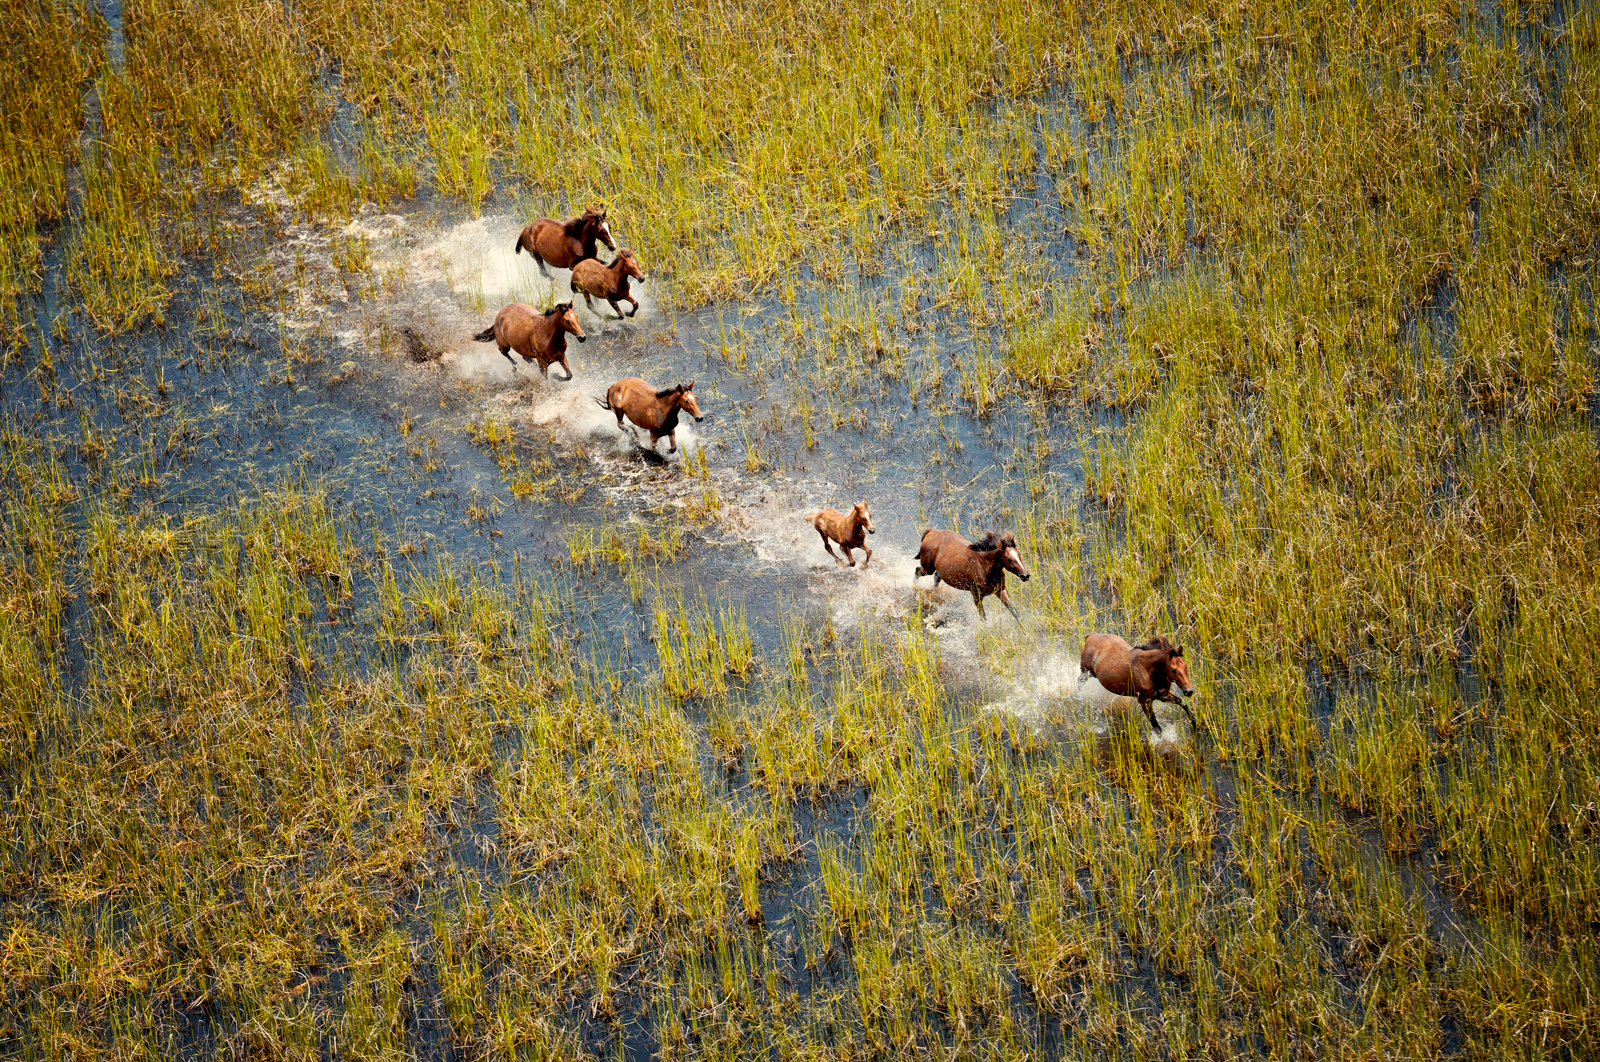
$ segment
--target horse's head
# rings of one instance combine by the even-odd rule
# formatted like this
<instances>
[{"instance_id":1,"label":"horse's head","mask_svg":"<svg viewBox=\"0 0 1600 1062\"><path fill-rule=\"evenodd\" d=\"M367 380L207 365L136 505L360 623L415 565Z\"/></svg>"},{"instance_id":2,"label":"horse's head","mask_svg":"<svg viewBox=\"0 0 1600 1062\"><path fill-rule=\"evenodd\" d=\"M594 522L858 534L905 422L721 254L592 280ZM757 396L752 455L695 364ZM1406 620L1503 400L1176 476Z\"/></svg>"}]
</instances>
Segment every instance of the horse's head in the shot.
<instances>
[{"instance_id":1,"label":"horse's head","mask_svg":"<svg viewBox=\"0 0 1600 1062\"><path fill-rule=\"evenodd\" d=\"M685 385L680 384L677 389L679 394L679 408L688 411L697 422L703 421L704 417L699 408L693 392L694 382L692 381Z\"/></svg>"},{"instance_id":2,"label":"horse's head","mask_svg":"<svg viewBox=\"0 0 1600 1062\"><path fill-rule=\"evenodd\" d=\"M552 308L552 312L559 315L559 323L562 330L574 335L580 343L586 341L586 336L574 308L574 302L559 303Z\"/></svg>"},{"instance_id":3,"label":"horse's head","mask_svg":"<svg viewBox=\"0 0 1600 1062\"><path fill-rule=\"evenodd\" d=\"M1161 642L1166 643L1162 647L1168 651L1168 672L1171 682L1184 697L1194 696L1195 689L1189 678L1182 646L1173 647L1166 639L1160 638Z\"/></svg>"},{"instance_id":4,"label":"horse's head","mask_svg":"<svg viewBox=\"0 0 1600 1062\"><path fill-rule=\"evenodd\" d=\"M864 527L869 534L876 534L872 523L869 506L866 500L858 501L853 507L852 515L858 526Z\"/></svg>"},{"instance_id":5,"label":"horse's head","mask_svg":"<svg viewBox=\"0 0 1600 1062\"><path fill-rule=\"evenodd\" d=\"M624 275L634 278L642 282L647 278L633 253L630 249L625 248L617 252L616 261L621 262Z\"/></svg>"},{"instance_id":6,"label":"horse's head","mask_svg":"<svg viewBox=\"0 0 1600 1062\"><path fill-rule=\"evenodd\" d=\"M987 530L980 539L972 543L970 549L976 552L992 552L998 555L997 559L1001 567L1026 581L1031 578L1030 574L1021 562L1015 535L1010 532L998 533Z\"/></svg>"},{"instance_id":7,"label":"horse's head","mask_svg":"<svg viewBox=\"0 0 1600 1062\"><path fill-rule=\"evenodd\" d=\"M583 217L586 224L606 245L609 250L616 252L617 246L610 229L606 210L588 207Z\"/></svg>"}]
</instances>

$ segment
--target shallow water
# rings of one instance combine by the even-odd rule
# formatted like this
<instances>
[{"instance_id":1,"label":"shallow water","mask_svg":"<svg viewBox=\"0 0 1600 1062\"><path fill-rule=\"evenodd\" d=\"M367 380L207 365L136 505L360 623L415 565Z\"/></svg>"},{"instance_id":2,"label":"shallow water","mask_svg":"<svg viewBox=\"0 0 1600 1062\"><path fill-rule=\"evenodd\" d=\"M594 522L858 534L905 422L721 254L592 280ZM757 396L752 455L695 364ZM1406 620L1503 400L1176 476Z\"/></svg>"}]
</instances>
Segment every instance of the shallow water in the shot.
<instances>
[{"instance_id":1,"label":"shallow water","mask_svg":"<svg viewBox=\"0 0 1600 1062\"><path fill-rule=\"evenodd\" d=\"M679 313L660 294L667 277L634 285L640 313L622 322L579 306L589 341L568 346L575 380L545 379L470 338L508 301L545 305L571 296L567 271L542 276L529 258L510 251L523 219L505 214L463 219L421 202L268 232L256 215L261 204L290 205L270 181L232 212L294 297L266 311L237 295L253 264L212 280L204 263L183 279L169 328L102 344L86 326L55 343L61 379L52 393L22 382L7 394L7 414L66 440L79 434L79 412L120 439L113 462L131 473L152 452L159 481L138 503L179 518L188 507L224 506L289 477L325 488L361 532L419 546L418 569L444 555L485 574L519 570L558 590L574 611L560 618L575 652L613 662L640 682L658 672L649 593L636 602L615 569L572 565L568 546L585 533L671 519L714 491L717 512L688 531L684 553L655 571L652 590L674 589L742 607L762 653L778 654L789 621L841 638L902 638L910 625L934 635L942 679L958 712L993 717L1068 750L1085 738L1102 753L1131 730L1160 761L1207 756L1174 707L1161 705L1162 731L1150 734L1134 701L1113 696L1076 667L1080 631L1050 626L1041 601L1044 579L1009 584L1021 624L991 599L981 620L967 594L912 578L916 545L925 527L1010 528L1036 493L1079 504L1087 439L1119 416L1008 390L981 415L963 392L962 376L992 344L1000 325L970 327L954 313L927 312L920 331L886 327L888 353L867 358L854 331L820 343L792 332L795 315L820 333L846 290L891 301L909 279L934 272L939 246L918 234L903 234L901 266L882 274L823 281L799 269L793 303L774 293ZM677 455L642 448L593 400L619 376L640 375L661 386L693 378L707 421L680 429ZM871 563L843 570L823 550L804 513L868 499L877 526ZM530 500L515 499L493 458L469 433L490 419L516 425L519 452L552 460L556 485ZM506 867L487 852L495 837L493 801L485 793L457 810L464 825L450 855L496 881ZM773 938L796 920L819 871L815 849L761 891ZM796 807L801 836L852 839L869 826L860 794ZM1065 211L1047 183L1005 219L1013 229L1059 233ZM435 985L423 985L414 1019L417 1044L432 1057L451 1057ZM848 952L817 976L801 975L804 957L794 945L781 960L809 995L852 982ZM660 1046L642 1008L624 1047L631 1058L650 1058ZM1063 281L1073 274L1070 240L1034 239L1026 251L1057 256ZM1466 922L1421 873L1406 880L1454 925ZM335 256L354 239L371 259L365 276L337 266ZM571 1014L595 1048L611 1035L589 1015ZM1229 768L1206 760L1228 815ZM750 781L724 777L718 794L735 804ZM1225 714L1227 690L1212 686L1206 714ZM211 1030L196 1021L188 1049L203 1053ZM1041 1048L1057 1043L1046 1020L1036 1017ZM1367 838L1374 866L1395 866L1371 838ZM427 360L408 357L406 336L417 336ZM69 450L75 472L91 466ZM159 376L167 396L148 393Z\"/></svg>"}]
</instances>

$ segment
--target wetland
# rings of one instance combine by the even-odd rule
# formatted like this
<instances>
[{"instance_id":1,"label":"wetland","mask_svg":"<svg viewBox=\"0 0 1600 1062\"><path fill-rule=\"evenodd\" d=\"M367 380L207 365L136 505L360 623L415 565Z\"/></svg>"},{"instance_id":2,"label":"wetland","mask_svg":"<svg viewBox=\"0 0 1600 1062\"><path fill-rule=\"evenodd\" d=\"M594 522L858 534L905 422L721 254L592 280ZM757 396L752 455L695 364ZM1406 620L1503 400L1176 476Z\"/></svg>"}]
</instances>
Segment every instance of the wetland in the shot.
<instances>
[{"instance_id":1,"label":"wetland","mask_svg":"<svg viewBox=\"0 0 1600 1062\"><path fill-rule=\"evenodd\" d=\"M1595 902L1600 899L1600 415L1594 257L1600 237L1600 9L1579 3L1065 3L1047 8L643 0L624 9L432 0L23 0L6 8L0 79L0 1058L629 1058L1586 1058L1600 1029ZM516 252L523 225L597 207L640 264L633 317L578 300L570 382L474 341L506 303L574 300L570 273ZM1079 673L1079 646L1093 630L1183 644L1199 726L1157 701L1158 724ZM980 620L969 593L913 579L921 534L1012 532L1031 577ZM676 452L637 444L595 400L622 376L693 388L705 421L680 421ZM838 568L805 514L870 501L872 564Z\"/></svg>"}]
</instances>

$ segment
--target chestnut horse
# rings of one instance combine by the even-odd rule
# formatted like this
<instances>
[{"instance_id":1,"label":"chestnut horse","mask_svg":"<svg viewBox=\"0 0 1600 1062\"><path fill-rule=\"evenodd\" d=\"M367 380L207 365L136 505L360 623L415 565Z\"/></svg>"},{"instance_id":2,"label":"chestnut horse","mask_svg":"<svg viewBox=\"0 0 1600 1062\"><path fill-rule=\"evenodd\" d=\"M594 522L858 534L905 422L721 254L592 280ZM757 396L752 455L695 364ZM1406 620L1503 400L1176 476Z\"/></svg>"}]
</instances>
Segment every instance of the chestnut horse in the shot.
<instances>
[{"instance_id":1,"label":"chestnut horse","mask_svg":"<svg viewBox=\"0 0 1600 1062\"><path fill-rule=\"evenodd\" d=\"M603 241L614 253L617 248L608 224L606 212L590 207L583 214L559 221L551 218L542 218L531 223L522 230L515 244L514 254L526 249L534 259L545 276L550 276L545 263L561 268L570 268L583 259L597 257L597 241Z\"/></svg>"},{"instance_id":2,"label":"chestnut horse","mask_svg":"<svg viewBox=\"0 0 1600 1062\"><path fill-rule=\"evenodd\" d=\"M1184 698L1193 696L1195 690L1190 682L1181 646L1176 646L1164 636L1157 635L1147 642L1135 647L1116 635L1092 633L1085 638L1080 658L1080 670L1094 676L1107 691L1117 695L1136 697L1155 731L1160 732L1161 728L1153 711L1152 701L1163 700L1180 705L1196 732L1198 724Z\"/></svg>"},{"instance_id":3,"label":"chestnut horse","mask_svg":"<svg viewBox=\"0 0 1600 1062\"><path fill-rule=\"evenodd\" d=\"M875 533L867 501L863 500L855 504L848 514L831 508L805 514L805 518L811 521L828 553L840 567L856 565L851 550L860 548L865 554L861 567L864 571L870 562L873 551L865 545L865 535ZM833 550L831 542L839 542L844 554L843 560Z\"/></svg>"},{"instance_id":4,"label":"chestnut horse","mask_svg":"<svg viewBox=\"0 0 1600 1062\"><path fill-rule=\"evenodd\" d=\"M587 307L594 311L592 296L600 296L608 301L619 320L624 316L618 303L625 299L633 305L627 316L637 315L639 304L629 291L629 277L634 278L643 283L645 275L630 249L623 248L608 266L596 259L586 259L573 266L570 287L573 293L584 293Z\"/></svg>"},{"instance_id":5,"label":"chestnut horse","mask_svg":"<svg viewBox=\"0 0 1600 1062\"><path fill-rule=\"evenodd\" d=\"M508 352L513 349L527 361L536 361L543 376L548 377L548 366L558 363L567 371L566 380L572 379L572 370L567 359L566 333L572 333L580 343L587 339L570 301L558 304L542 312L524 303L509 304L499 311L493 325L472 337L479 342L495 342L516 373L517 363Z\"/></svg>"},{"instance_id":6,"label":"chestnut horse","mask_svg":"<svg viewBox=\"0 0 1600 1062\"><path fill-rule=\"evenodd\" d=\"M1010 601L1005 586L1005 574L1008 570L1028 582L1030 575L1020 560L1014 533L986 531L977 542L970 542L954 531L931 529L924 531L917 556L918 564L913 579L931 574L936 588L941 580L971 593L980 616L986 621L983 598L992 594L998 597L1021 627L1021 621Z\"/></svg>"},{"instance_id":7,"label":"chestnut horse","mask_svg":"<svg viewBox=\"0 0 1600 1062\"><path fill-rule=\"evenodd\" d=\"M655 450L661 437L669 437L669 453L676 451L675 433L681 411L687 411L698 422L704 419L693 394L694 383L682 384L672 388L657 390L641 378L630 377L617 381L608 388L605 399L594 399L602 408L615 413L619 430L625 430L623 422L624 415L637 427L632 428L634 437L638 443L638 426L647 429L652 437L651 449Z\"/></svg>"}]
</instances>

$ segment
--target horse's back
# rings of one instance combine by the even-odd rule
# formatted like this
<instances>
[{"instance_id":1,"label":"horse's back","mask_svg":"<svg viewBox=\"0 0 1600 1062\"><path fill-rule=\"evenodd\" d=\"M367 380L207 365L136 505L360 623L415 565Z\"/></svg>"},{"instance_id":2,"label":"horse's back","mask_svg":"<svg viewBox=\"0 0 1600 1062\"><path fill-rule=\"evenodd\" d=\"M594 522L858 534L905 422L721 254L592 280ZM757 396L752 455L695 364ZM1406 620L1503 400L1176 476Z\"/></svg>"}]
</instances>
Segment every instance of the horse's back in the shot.
<instances>
[{"instance_id":1,"label":"horse's back","mask_svg":"<svg viewBox=\"0 0 1600 1062\"><path fill-rule=\"evenodd\" d=\"M1131 650L1131 645L1119 636L1095 632L1085 637L1080 656L1080 669L1099 675L1109 664L1114 664L1116 660L1124 658Z\"/></svg>"},{"instance_id":2,"label":"horse's back","mask_svg":"<svg viewBox=\"0 0 1600 1062\"><path fill-rule=\"evenodd\" d=\"M572 268L572 280L581 287L594 293L610 289L611 285L608 267L595 258L586 258L576 263Z\"/></svg>"},{"instance_id":3,"label":"horse's back","mask_svg":"<svg viewBox=\"0 0 1600 1062\"><path fill-rule=\"evenodd\" d=\"M495 325L504 342L521 342L526 338L538 313L532 306L524 303L512 303L504 306L497 315Z\"/></svg>"},{"instance_id":4,"label":"horse's back","mask_svg":"<svg viewBox=\"0 0 1600 1062\"><path fill-rule=\"evenodd\" d=\"M832 508L824 508L811 515L813 526L819 533L827 535L837 541L843 541L849 534L844 513Z\"/></svg>"},{"instance_id":5,"label":"horse's back","mask_svg":"<svg viewBox=\"0 0 1600 1062\"><path fill-rule=\"evenodd\" d=\"M654 398L654 389L640 377L625 377L614 382L607 390L607 402L615 408L623 408L625 403L629 408L637 408L637 400L642 394Z\"/></svg>"}]
</instances>

